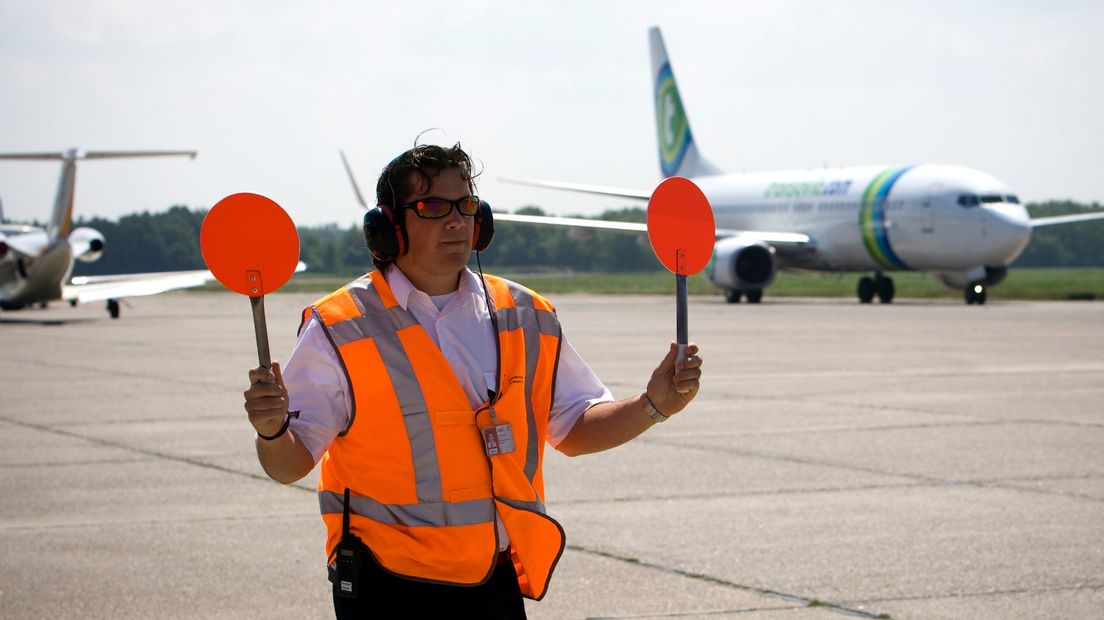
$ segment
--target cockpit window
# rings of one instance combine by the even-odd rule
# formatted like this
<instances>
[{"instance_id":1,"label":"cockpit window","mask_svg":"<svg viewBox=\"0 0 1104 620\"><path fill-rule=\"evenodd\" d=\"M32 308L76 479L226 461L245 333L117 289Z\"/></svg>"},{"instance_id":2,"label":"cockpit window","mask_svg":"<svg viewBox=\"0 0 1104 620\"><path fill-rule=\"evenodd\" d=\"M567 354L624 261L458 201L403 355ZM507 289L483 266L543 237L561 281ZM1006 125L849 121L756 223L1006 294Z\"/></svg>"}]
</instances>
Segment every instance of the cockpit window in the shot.
<instances>
[{"instance_id":1,"label":"cockpit window","mask_svg":"<svg viewBox=\"0 0 1104 620\"><path fill-rule=\"evenodd\" d=\"M964 207L973 207L979 205L979 196L970 194L963 194L958 197L958 204Z\"/></svg>"},{"instance_id":2,"label":"cockpit window","mask_svg":"<svg viewBox=\"0 0 1104 620\"><path fill-rule=\"evenodd\" d=\"M1015 195L1007 195L1006 197L1005 195L1006 202L1013 204L1019 204L1020 202L1019 198Z\"/></svg>"},{"instance_id":3,"label":"cockpit window","mask_svg":"<svg viewBox=\"0 0 1104 620\"><path fill-rule=\"evenodd\" d=\"M985 195L981 196L981 203L998 203L1003 202L1003 197L1000 195Z\"/></svg>"}]
</instances>

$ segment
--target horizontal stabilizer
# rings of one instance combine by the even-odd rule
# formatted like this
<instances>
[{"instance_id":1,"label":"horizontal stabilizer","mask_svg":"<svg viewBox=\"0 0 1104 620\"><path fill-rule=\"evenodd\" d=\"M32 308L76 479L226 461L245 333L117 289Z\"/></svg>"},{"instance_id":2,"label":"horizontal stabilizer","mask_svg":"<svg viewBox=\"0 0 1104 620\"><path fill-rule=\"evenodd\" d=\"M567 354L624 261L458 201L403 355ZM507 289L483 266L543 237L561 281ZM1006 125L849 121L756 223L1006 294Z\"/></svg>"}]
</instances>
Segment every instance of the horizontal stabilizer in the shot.
<instances>
[{"instance_id":1,"label":"horizontal stabilizer","mask_svg":"<svg viewBox=\"0 0 1104 620\"><path fill-rule=\"evenodd\" d=\"M88 151L83 154L84 159L130 158L145 157L176 156L187 156L193 159L198 155L196 150L187 151L165 150L163 151Z\"/></svg>"},{"instance_id":2,"label":"horizontal stabilizer","mask_svg":"<svg viewBox=\"0 0 1104 620\"><path fill-rule=\"evenodd\" d=\"M0 159L13 160L52 160L71 161L85 159L136 158L170 156L187 156L194 159L198 151L168 150L130 151L93 151L81 152L74 148L67 152L2 153L0 153Z\"/></svg>"}]
</instances>

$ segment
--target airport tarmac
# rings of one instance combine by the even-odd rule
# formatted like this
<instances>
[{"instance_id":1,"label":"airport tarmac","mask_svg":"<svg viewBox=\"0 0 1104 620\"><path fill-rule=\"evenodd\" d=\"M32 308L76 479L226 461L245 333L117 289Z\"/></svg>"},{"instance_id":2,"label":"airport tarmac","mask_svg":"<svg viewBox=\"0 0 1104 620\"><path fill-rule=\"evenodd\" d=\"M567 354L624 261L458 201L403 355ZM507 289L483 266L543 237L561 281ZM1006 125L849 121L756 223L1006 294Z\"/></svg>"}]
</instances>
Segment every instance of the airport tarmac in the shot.
<instances>
[{"instance_id":1,"label":"airport tarmac","mask_svg":"<svg viewBox=\"0 0 1104 620\"><path fill-rule=\"evenodd\" d=\"M849 299L767 299L760 305L727 306L718 296L691 298L690 334L702 347L706 370L701 393L688 410L626 445L605 453L572 459L547 451L547 506L567 531L568 544L545 600L527 603L530 618L738 618L776 620L853 617L928 618L1094 618L1104 611L1104 302L1004 302L997 298L983 308L950 301L899 300L889 306L861 305ZM256 364L249 303L231 294L185 292L128 300L117 322L96 306L0 313L0 618L332 618L313 475L290 487L268 481L255 461L252 432L240 405L248 368ZM674 332L674 298L563 295L554 298L570 341L619 398L639 394ZM300 309L317 295L277 294L266 298L274 358L290 352Z\"/></svg>"}]
</instances>

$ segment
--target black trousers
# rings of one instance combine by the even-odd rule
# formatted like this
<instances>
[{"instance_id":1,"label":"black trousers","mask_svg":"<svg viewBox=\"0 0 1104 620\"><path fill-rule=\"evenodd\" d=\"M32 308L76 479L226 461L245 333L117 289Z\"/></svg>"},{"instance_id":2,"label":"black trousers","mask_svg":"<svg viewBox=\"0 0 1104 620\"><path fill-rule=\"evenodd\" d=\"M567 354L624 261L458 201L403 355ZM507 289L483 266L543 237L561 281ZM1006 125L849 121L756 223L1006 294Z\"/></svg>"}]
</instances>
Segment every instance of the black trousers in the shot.
<instances>
[{"instance_id":1,"label":"black trousers","mask_svg":"<svg viewBox=\"0 0 1104 620\"><path fill-rule=\"evenodd\" d=\"M523 620L527 617L515 570L510 562L500 562L487 582L478 586L454 586L413 581L396 576L382 569L370 553L365 550L365 559L360 575L360 591L357 599L339 596L335 585L333 596L336 618L340 620L356 620L372 618L406 617L415 618L474 618L492 620Z\"/></svg>"}]
</instances>

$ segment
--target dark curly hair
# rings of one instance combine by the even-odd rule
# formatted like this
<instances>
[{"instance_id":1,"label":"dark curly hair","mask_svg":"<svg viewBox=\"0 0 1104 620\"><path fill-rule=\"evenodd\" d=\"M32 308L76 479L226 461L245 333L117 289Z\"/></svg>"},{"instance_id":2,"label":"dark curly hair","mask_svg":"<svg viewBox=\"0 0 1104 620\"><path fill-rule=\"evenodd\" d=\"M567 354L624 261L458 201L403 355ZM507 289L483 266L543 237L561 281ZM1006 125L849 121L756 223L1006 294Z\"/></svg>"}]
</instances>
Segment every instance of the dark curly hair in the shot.
<instances>
[{"instance_id":1,"label":"dark curly hair","mask_svg":"<svg viewBox=\"0 0 1104 620\"><path fill-rule=\"evenodd\" d=\"M377 183L376 192L378 205L386 205L396 209L398 216L401 212L396 208L413 195L418 187L428 187L434 178L446 169L458 169L472 194L476 193L474 179L479 174L473 174L473 165L470 156L457 143L449 149L436 145L418 145L395 158L382 170ZM415 174L418 180L416 186L412 181L411 173Z\"/></svg>"},{"instance_id":2,"label":"dark curly hair","mask_svg":"<svg viewBox=\"0 0 1104 620\"><path fill-rule=\"evenodd\" d=\"M473 162L458 142L448 149L437 145L417 145L390 161L381 172L376 186L377 205L391 207L393 216L400 226L404 226L405 210L399 207L420 188L429 187L434 179L443 171L449 169L458 169L469 188L470 194L475 194L475 179L480 173L473 173ZM382 269L392 262L372 259L377 269Z\"/></svg>"}]
</instances>

